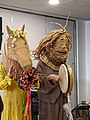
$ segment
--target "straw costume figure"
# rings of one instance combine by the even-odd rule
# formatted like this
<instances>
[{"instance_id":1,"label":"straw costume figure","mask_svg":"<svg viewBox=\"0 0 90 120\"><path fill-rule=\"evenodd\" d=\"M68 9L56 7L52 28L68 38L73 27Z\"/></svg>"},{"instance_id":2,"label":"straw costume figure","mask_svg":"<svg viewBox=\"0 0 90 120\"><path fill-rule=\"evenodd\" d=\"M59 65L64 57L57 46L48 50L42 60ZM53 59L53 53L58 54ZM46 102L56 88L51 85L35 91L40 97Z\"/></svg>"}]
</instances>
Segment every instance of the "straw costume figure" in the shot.
<instances>
[{"instance_id":1,"label":"straw costume figure","mask_svg":"<svg viewBox=\"0 0 90 120\"><path fill-rule=\"evenodd\" d=\"M34 52L34 54L35 58L39 60L38 64L37 65L37 72L39 73L40 79L40 87L38 92L39 96L39 120L68 120L65 110L64 111L63 106L67 101L67 96L61 92L60 87L58 83L59 78L60 79L58 74L60 65L63 63L66 63L67 57L68 59L68 54L71 49L71 35L67 32L66 28L68 21L68 17L66 23L67 24L63 27L61 24L57 23L54 23L61 27L61 29L55 30L52 31L47 34L40 42L38 46Z\"/></svg>"},{"instance_id":2,"label":"straw costume figure","mask_svg":"<svg viewBox=\"0 0 90 120\"><path fill-rule=\"evenodd\" d=\"M27 43L26 38L25 39L26 33L24 31L25 25L23 25L23 27L19 30L13 30L11 29L7 26L8 39L6 41L4 40L2 44L2 59L0 67L0 90L3 90L3 94L2 98L4 107L1 118L1 120L30 120L30 116L29 118L27 115L25 117L23 113L22 115L22 107L24 103L24 100L26 96L26 91L19 88L18 85L18 79L22 70L30 70L32 67L32 62Z\"/></svg>"}]
</instances>

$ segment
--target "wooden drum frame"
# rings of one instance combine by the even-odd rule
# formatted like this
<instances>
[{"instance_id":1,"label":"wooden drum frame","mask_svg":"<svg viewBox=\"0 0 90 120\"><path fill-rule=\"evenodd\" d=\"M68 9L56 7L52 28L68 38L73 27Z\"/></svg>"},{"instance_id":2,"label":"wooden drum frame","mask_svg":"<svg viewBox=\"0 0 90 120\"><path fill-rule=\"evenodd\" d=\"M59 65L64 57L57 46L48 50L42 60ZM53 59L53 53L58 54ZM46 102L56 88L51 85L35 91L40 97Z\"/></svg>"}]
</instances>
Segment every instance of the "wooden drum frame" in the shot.
<instances>
[{"instance_id":1,"label":"wooden drum frame","mask_svg":"<svg viewBox=\"0 0 90 120\"><path fill-rule=\"evenodd\" d=\"M70 64L61 64L59 68L59 74L60 78L59 83L61 90L63 93L69 93L71 96L71 92L73 88L73 81L74 81L73 77L74 79L72 69Z\"/></svg>"}]
</instances>

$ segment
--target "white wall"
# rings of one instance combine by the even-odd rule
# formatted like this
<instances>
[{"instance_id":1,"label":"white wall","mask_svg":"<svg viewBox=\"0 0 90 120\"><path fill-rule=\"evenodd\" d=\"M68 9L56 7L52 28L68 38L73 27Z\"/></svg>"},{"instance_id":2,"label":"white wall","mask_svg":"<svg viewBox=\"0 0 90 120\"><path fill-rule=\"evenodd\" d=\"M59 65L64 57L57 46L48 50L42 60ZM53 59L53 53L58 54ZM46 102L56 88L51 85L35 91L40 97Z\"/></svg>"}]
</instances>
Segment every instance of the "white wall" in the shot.
<instances>
[{"instance_id":1,"label":"white wall","mask_svg":"<svg viewBox=\"0 0 90 120\"><path fill-rule=\"evenodd\" d=\"M86 100L86 47L85 32L85 21L81 20L79 20L78 23L78 63L79 67L78 65L79 75L79 81L78 79L79 83L79 102L83 101L81 100Z\"/></svg>"},{"instance_id":2,"label":"white wall","mask_svg":"<svg viewBox=\"0 0 90 120\"><path fill-rule=\"evenodd\" d=\"M79 30L78 34L79 38L78 36L78 61L79 77L78 81L79 87L79 102L83 101L83 100L87 102L88 103L90 103L90 21L79 20L78 25L78 32Z\"/></svg>"},{"instance_id":3,"label":"white wall","mask_svg":"<svg viewBox=\"0 0 90 120\"><path fill-rule=\"evenodd\" d=\"M90 21L87 21L86 24L86 33L85 31L86 35L86 79L87 87L86 85L87 91L85 92L87 92L86 96L87 95L86 97L88 102L90 103Z\"/></svg>"},{"instance_id":4,"label":"white wall","mask_svg":"<svg viewBox=\"0 0 90 120\"><path fill-rule=\"evenodd\" d=\"M66 20L59 19L53 18L42 16L37 15L29 14L18 12L8 10L0 9L0 15L2 18L2 29L4 34L3 36L3 40L6 39L7 39L6 25L8 25L13 29L17 29L21 27L22 27L23 24L27 25L26 26L27 38L30 50L34 50L41 39L45 37L45 34L54 29L59 29L60 27L56 25L49 23L52 22L56 22L61 23L64 27ZM67 28L67 30L71 33L72 37L72 50L69 57L68 62L69 63L72 65L74 71L74 57L73 46L73 42L74 36L73 38L74 29L74 25L73 21L69 21ZM72 100L72 107L74 107L76 103L75 93L76 89L74 86L71 98ZM33 61L33 65L36 66L37 62L38 61Z\"/></svg>"}]
</instances>

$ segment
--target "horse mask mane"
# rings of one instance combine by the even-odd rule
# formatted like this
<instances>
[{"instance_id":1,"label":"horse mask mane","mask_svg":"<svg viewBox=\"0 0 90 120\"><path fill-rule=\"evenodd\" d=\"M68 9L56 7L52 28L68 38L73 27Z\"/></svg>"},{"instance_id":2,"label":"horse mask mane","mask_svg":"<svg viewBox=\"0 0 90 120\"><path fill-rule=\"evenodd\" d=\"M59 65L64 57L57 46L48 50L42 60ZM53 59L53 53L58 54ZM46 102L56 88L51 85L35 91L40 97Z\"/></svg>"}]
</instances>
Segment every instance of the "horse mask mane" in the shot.
<instances>
[{"instance_id":1,"label":"horse mask mane","mask_svg":"<svg viewBox=\"0 0 90 120\"><path fill-rule=\"evenodd\" d=\"M3 63L5 67L7 70L10 66L10 61L13 61L13 64L15 63L14 60L15 61L20 65L22 69L26 70L30 70L32 66L32 62L29 49L26 38L26 33L24 31L25 25L23 25L23 27L21 29L17 30L13 30L8 27L10 26L6 26L8 35L8 39L5 41L3 41L2 48L2 65Z\"/></svg>"}]
</instances>

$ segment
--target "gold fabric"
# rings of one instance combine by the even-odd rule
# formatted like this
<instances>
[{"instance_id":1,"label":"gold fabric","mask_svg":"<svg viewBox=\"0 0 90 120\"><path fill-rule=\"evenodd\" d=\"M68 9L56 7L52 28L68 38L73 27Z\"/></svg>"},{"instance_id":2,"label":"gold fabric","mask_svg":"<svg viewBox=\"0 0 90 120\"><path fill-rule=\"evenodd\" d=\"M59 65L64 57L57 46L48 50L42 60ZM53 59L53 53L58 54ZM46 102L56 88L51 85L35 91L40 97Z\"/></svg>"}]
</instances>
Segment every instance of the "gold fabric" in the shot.
<instances>
[{"instance_id":1,"label":"gold fabric","mask_svg":"<svg viewBox=\"0 0 90 120\"><path fill-rule=\"evenodd\" d=\"M27 117L29 116L25 117L24 116L21 112L22 112L22 108L26 94L26 92L22 90L18 87L18 85L17 81L16 81L12 79L6 75L5 76L4 66L2 65L0 65L0 90L4 90L2 98L4 106L4 108L2 114L1 120L31 120Z\"/></svg>"}]
</instances>

